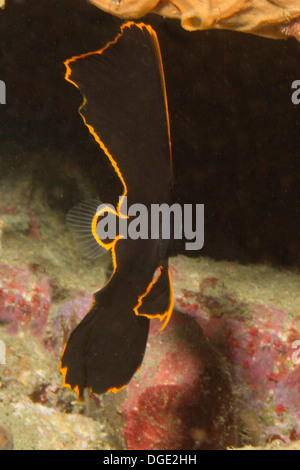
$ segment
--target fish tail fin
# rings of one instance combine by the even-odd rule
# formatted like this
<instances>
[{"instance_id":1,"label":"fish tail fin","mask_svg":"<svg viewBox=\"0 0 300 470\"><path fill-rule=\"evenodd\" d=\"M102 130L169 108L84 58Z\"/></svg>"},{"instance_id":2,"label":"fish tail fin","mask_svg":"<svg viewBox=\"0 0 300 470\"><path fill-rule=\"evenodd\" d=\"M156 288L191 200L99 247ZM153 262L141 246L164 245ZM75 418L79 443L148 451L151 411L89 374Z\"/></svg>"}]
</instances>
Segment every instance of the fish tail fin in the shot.
<instances>
[{"instance_id":1,"label":"fish tail fin","mask_svg":"<svg viewBox=\"0 0 300 470\"><path fill-rule=\"evenodd\" d=\"M129 312L121 308L116 301L116 296L110 296L114 300L108 299L105 288L96 294L94 304L88 314L73 331L64 349L61 361L61 371L64 381L64 385L75 391L80 398L85 388L89 388L91 392L101 394L109 391L116 392L125 386L130 380L142 362L145 352L149 328L149 318L136 316L132 310Z\"/></svg>"}]
</instances>

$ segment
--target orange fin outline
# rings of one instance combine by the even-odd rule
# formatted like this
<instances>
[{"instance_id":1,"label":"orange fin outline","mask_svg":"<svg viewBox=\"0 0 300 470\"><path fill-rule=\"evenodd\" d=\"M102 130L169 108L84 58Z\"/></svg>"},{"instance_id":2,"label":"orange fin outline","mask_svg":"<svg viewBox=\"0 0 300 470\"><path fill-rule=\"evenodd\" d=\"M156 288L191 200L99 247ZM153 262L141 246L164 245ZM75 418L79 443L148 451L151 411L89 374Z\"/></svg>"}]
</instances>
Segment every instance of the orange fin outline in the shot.
<instances>
[{"instance_id":1,"label":"orange fin outline","mask_svg":"<svg viewBox=\"0 0 300 470\"><path fill-rule=\"evenodd\" d=\"M79 86L71 78L72 73L71 64L77 60L96 54L102 54L107 48L116 43L123 34L125 29L134 26L143 30L144 28L149 32L152 39L157 56L162 84L165 103L166 116L169 145L170 163L172 178L172 187L173 185L173 173L172 152L169 115L165 80L161 53L157 35L152 27L143 23L136 23L132 21L128 21L122 25L120 33L110 42L105 45L102 49L86 53L67 59L64 63L66 69L65 80L72 84L80 91ZM84 123L94 138L97 143L108 158L111 164L119 178L123 186L123 193L119 201L117 208L116 215L123 218L128 217L121 213L121 209L122 203L128 192L127 185L119 168L117 163L95 130L92 125L88 124L82 112L87 101L85 96L83 96L83 101L78 110L79 113ZM113 271L111 276L103 288L110 282L116 271L117 267L115 248L116 243L122 237L117 237L114 241L109 244L104 244L99 238L96 233L96 225L99 214L96 214L93 220L91 229L96 240L106 249L112 251ZM159 318L161 322L165 318L165 322L162 327L161 331L165 328L171 316L174 302L170 270L168 270L170 285L170 304L168 310L162 314L155 315L148 318ZM73 388L66 381L67 367L63 368L60 360L60 371L63 376L63 386L64 386L76 392L78 397L80 397L79 390L77 385ZM156 280L149 283L145 293L139 297L137 306L133 310L138 315L148 316L145 314L139 314L138 309L142 302L142 298L150 291L154 283L158 280L159 276ZM119 389L113 387L106 391L115 393L125 387L127 383ZM67 344L67 342L63 349L62 358ZM94 301L90 309L94 306ZM99 212L105 211L105 208Z\"/></svg>"}]
</instances>

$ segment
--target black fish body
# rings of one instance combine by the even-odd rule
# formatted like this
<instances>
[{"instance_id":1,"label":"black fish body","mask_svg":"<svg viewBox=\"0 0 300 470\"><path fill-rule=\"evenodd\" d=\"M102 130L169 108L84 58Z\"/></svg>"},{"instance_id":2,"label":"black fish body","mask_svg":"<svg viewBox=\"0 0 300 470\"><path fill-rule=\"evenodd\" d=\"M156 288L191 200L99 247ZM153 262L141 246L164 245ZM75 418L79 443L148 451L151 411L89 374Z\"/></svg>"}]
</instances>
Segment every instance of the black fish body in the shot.
<instances>
[{"instance_id":1,"label":"black fish body","mask_svg":"<svg viewBox=\"0 0 300 470\"><path fill-rule=\"evenodd\" d=\"M138 203L150 208L151 204L169 203L172 183L172 169L170 135L167 101L161 58L157 37L152 28L143 24L130 23L124 24L118 37L102 50L76 57L66 62L67 71L66 79L79 88L84 97L80 113L94 138L109 159L124 188L116 213L117 217L125 218L122 211L125 195L129 206ZM117 238L107 248L111 249L114 268L112 276L106 285L94 295L93 305L87 315L72 333L66 346L61 361L61 368L64 378L64 384L74 389L81 397L85 387L96 393L118 390L127 384L142 362L146 347L150 318L159 318L167 322L172 312L173 296L165 240ZM91 228L99 244L103 243Z\"/></svg>"}]
</instances>

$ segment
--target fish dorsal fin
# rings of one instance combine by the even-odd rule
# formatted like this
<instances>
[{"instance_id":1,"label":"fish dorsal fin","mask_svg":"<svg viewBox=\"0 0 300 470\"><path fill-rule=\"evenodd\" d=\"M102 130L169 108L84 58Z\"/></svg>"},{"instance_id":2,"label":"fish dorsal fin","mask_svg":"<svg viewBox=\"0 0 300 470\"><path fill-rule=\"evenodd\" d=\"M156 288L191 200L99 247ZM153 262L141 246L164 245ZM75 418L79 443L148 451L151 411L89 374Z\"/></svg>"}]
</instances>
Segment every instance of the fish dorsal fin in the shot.
<instances>
[{"instance_id":1,"label":"fish dorsal fin","mask_svg":"<svg viewBox=\"0 0 300 470\"><path fill-rule=\"evenodd\" d=\"M101 204L101 201L92 199L94 200L86 200L81 202L69 210L66 217L66 223L74 239L78 245L83 255L91 259L98 258L108 251L96 241L92 231L92 223L98 208Z\"/></svg>"}]
</instances>

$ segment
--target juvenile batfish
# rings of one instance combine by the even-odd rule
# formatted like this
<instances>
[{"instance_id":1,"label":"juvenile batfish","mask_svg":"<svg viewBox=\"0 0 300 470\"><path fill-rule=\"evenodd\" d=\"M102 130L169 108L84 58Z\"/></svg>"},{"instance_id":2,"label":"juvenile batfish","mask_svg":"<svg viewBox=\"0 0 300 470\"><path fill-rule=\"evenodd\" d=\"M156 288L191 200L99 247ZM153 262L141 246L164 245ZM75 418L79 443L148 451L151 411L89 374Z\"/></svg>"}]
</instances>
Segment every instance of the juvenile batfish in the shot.
<instances>
[{"instance_id":1,"label":"juvenile batfish","mask_svg":"<svg viewBox=\"0 0 300 470\"><path fill-rule=\"evenodd\" d=\"M79 111L91 134L109 159L123 186L123 191L116 212L117 217L123 218L122 206L125 195L129 206L138 203L150 208L151 204L170 203L172 182L171 142L166 90L160 49L155 31L148 24L128 22L122 26L120 34L110 43L100 50L69 59L65 63L67 71L65 78L79 89L85 99ZM96 232L100 214L95 203L74 207L69 216L69 223L80 234L81 225L85 237L90 232L93 242L91 249L97 251L97 246L112 251L113 273L107 284L95 294L90 311L72 333L64 349L61 362L64 385L74 389L81 397L85 388L99 394L109 391L116 392L127 384L141 364L144 356L151 318L158 318L166 324L171 315L173 307L173 296L166 244L162 239L123 239L118 236L108 243L103 241Z\"/></svg>"}]
</instances>

